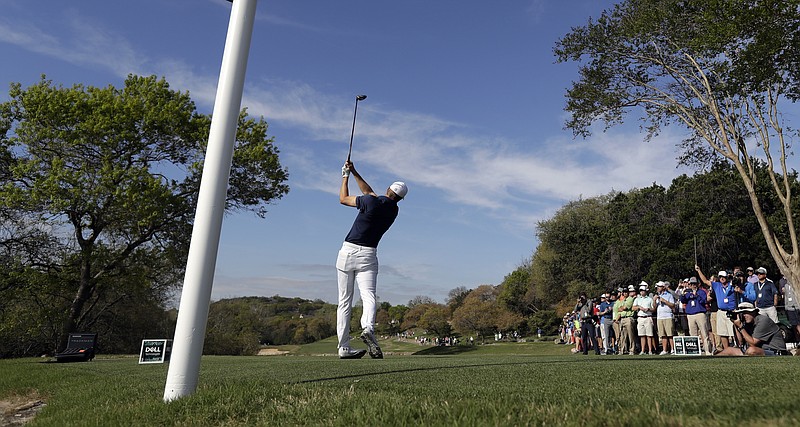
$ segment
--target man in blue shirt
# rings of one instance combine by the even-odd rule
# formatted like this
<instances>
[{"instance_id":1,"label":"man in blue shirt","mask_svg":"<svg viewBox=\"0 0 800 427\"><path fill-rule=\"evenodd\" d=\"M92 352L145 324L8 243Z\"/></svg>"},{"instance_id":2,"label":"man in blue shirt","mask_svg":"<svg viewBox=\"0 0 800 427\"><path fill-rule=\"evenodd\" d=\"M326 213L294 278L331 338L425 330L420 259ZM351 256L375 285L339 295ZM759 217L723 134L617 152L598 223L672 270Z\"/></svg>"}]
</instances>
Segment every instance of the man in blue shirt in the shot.
<instances>
[{"instance_id":1,"label":"man in blue shirt","mask_svg":"<svg viewBox=\"0 0 800 427\"><path fill-rule=\"evenodd\" d=\"M599 306L599 314L602 328L601 333L603 344L602 354L613 354L613 344L614 336L612 315L613 313L613 308L616 298L616 292L612 292L608 297L605 293L601 295L601 302Z\"/></svg>"},{"instance_id":2,"label":"man in blue shirt","mask_svg":"<svg viewBox=\"0 0 800 427\"><path fill-rule=\"evenodd\" d=\"M354 284L357 282L363 306L363 313L361 319L362 332L360 338L368 346L370 357L379 359L384 357L374 336L375 318L377 310L376 283L378 271L377 246L384 233L390 228L399 212L397 204L407 193L407 186L402 182L394 182L386 191L385 195L378 196L355 169L353 163L348 160L342 169L342 181L340 189L340 203L346 206L356 207L359 212L339 252L336 264L338 275L338 297L337 320L338 350L340 358L347 359L362 358L367 351L361 350L356 351L350 348L350 322L354 292ZM349 193L349 177L352 173L363 195L353 197Z\"/></svg>"},{"instance_id":3,"label":"man in blue shirt","mask_svg":"<svg viewBox=\"0 0 800 427\"><path fill-rule=\"evenodd\" d=\"M733 279L729 281L734 287L734 291L737 295L737 303L746 302L754 303L756 299L756 294L754 284L749 282L746 275L740 271L735 273Z\"/></svg>"},{"instance_id":4,"label":"man in blue shirt","mask_svg":"<svg viewBox=\"0 0 800 427\"><path fill-rule=\"evenodd\" d=\"M710 293L707 298L716 300L719 310L716 317L717 323L717 335L720 337L723 350L729 347L730 343L729 339L734 336L734 327L732 322L728 313L732 313L736 308L736 295L734 291L734 287L728 283L727 271L721 271L718 273L719 281L713 281L708 280L701 270L696 264L695 268L702 282L710 285Z\"/></svg>"},{"instance_id":5,"label":"man in blue shirt","mask_svg":"<svg viewBox=\"0 0 800 427\"><path fill-rule=\"evenodd\" d=\"M712 347L708 335L709 327L706 315L706 302L707 294L703 289L699 289L698 282L696 277L690 277L688 283L688 288L681 297L681 301L684 305L691 337L692 336L697 336L701 337L701 342L705 350L707 356L712 354Z\"/></svg>"}]
</instances>

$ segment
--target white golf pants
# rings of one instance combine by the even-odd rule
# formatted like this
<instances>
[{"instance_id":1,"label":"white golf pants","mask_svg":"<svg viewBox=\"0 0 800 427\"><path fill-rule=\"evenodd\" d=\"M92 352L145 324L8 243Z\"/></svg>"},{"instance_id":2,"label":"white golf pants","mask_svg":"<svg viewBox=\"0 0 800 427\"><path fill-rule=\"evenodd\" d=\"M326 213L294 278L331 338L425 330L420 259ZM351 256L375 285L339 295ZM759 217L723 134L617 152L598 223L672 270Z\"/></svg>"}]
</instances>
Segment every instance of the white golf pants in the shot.
<instances>
[{"instance_id":1,"label":"white golf pants","mask_svg":"<svg viewBox=\"0 0 800 427\"><path fill-rule=\"evenodd\" d=\"M378 271L377 249L353 244L345 241L338 254L336 265L338 276L338 298L337 321L338 348L349 348L350 334L350 322L354 292L354 284L357 282L363 306L363 313L361 317L361 327L374 333L375 319L377 309L376 298L376 282Z\"/></svg>"}]
</instances>

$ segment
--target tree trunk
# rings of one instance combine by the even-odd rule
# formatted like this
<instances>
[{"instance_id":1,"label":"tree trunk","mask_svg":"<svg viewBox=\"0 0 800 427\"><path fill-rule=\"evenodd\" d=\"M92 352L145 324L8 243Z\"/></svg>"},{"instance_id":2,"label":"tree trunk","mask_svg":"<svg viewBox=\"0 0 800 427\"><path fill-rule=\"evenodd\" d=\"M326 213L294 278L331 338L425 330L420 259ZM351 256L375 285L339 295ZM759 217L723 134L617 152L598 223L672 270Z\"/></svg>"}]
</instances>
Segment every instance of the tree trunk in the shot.
<instances>
[{"instance_id":1,"label":"tree trunk","mask_svg":"<svg viewBox=\"0 0 800 427\"><path fill-rule=\"evenodd\" d=\"M800 284L800 260L797 253L789 253L785 251L772 230L761 208L761 204L755 191L755 185L740 163L736 162L736 167L745 185L749 197L751 201L751 205L758 222L769 251L779 270L793 285ZM785 203L791 203L788 198Z\"/></svg>"},{"instance_id":2,"label":"tree trunk","mask_svg":"<svg viewBox=\"0 0 800 427\"><path fill-rule=\"evenodd\" d=\"M79 286L70 308L68 316L63 325L61 334L59 338L58 349L60 351L66 348L68 342L69 334L77 331L85 303L89 300L94 292L94 286L91 275L91 255L84 250L81 263L81 270Z\"/></svg>"}]
</instances>

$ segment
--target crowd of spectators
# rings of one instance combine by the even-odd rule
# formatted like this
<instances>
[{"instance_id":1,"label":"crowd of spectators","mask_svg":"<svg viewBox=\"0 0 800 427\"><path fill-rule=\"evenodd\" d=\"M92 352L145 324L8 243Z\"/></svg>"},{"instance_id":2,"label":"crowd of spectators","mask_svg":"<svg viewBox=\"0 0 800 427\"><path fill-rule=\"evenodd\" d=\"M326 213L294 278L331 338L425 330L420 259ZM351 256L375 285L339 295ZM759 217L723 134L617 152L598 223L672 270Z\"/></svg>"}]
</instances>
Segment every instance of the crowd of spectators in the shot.
<instances>
[{"instance_id":1,"label":"crowd of spectators","mask_svg":"<svg viewBox=\"0 0 800 427\"><path fill-rule=\"evenodd\" d=\"M674 336L697 336L703 353L709 355L776 355L787 354L798 345L793 341L787 343L779 326L778 308L784 309L789 329L787 334L795 340L800 340L800 296L789 281L783 276L777 285L768 278L764 268L742 270L736 266L731 272L721 271L707 278L698 265L694 267L696 275L680 280L675 288L669 281L658 281L653 288L646 282L615 289L592 299L582 292L573 310L565 314L560 330L561 342L574 345L573 352L587 354L591 351L599 355L623 354L628 355L675 355Z\"/></svg>"}]
</instances>

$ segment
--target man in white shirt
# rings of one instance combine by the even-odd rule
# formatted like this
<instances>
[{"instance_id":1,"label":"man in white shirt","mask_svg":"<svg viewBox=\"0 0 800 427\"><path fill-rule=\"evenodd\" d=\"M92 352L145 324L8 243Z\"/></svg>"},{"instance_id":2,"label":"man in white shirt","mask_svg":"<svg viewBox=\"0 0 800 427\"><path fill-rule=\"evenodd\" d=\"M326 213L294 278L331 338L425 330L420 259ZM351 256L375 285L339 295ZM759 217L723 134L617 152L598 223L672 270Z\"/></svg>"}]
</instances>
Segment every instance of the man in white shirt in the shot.
<instances>
[{"instance_id":1,"label":"man in white shirt","mask_svg":"<svg viewBox=\"0 0 800 427\"><path fill-rule=\"evenodd\" d=\"M668 291L664 282L661 281L656 284L656 294L654 297L654 302L656 306L657 327L662 343L662 351L659 355L666 355L674 351L674 347L672 339L674 336L674 317L673 310L676 305L675 297Z\"/></svg>"},{"instance_id":2,"label":"man in white shirt","mask_svg":"<svg viewBox=\"0 0 800 427\"><path fill-rule=\"evenodd\" d=\"M640 354L649 354L654 355L656 350L655 345L653 316L655 309L652 298L647 295L649 286L646 282L642 281L639 287L639 295L634 300L633 310L637 315L637 331L641 344L641 350Z\"/></svg>"}]
</instances>

